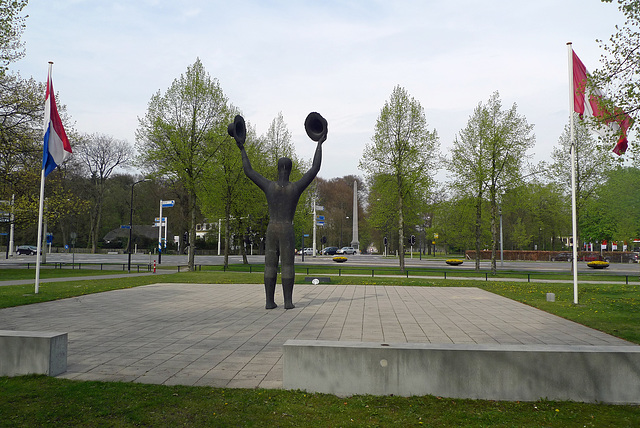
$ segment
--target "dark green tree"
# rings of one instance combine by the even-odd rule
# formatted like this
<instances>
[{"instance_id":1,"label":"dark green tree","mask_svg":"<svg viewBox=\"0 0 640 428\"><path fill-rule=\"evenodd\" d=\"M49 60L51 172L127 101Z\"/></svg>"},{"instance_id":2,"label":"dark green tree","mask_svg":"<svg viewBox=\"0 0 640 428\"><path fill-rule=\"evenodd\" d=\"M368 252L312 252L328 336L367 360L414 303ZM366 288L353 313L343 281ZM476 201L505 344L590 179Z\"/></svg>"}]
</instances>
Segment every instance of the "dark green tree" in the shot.
<instances>
[{"instance_id":1,"label":"dark green tree","mask_svg":"<svg viewBox=\"0 0 640 428\"><path fill-rule=\"evenodd\" d=\"M136 145L140 155L137 161L145 170L159 177L166 177L180 182L189 196L188 202L190 217L190 236L195 237L197 217L197 194L204 172L222 144L228 144L227 126L231 119L231 109L217 79L210 77L199 59L188 68L186 72L174 81L164 94L159 91L151 97L146 115L139 119L139 126L136 132ZM188 265L191 270L194 265L194 244L189 248Z\"/></svg>"},{"instance_id":2,"label":"dark green tree","mask_svg":"<svg viewBox=\"0 0 640 428\"><path fill-rule=\"evenodd\" d=\"M375 131L371 143L366 145L358 166L367 174L370 184L375 177L385 190L380 192L396 210L397 214L396 234L398 241L399 266L402 271L405 267L404 256L406 216L409 212L407 205L409 201L418 199L433 186L439 147L437 132L428 130L424 110L418 101L410 96L404 88L396 86L393 90L389 100L385 102L376 122Z\"/></svg>"},{"instance_id":3,"label":"dark green tree","mask_svg":"<svg viewBox=\"0 0 640 428\"><path fill-rule=\"evenodd\" d=\"M489 196L492 245L491 269L494 273L496 269L496 252L499 240L498 219L498 209L501 195L508 189L520 183L525 167L526 151L534 145L535 139L532 133L533 126L528 124L525 118L518 113L516 103L509 110L503 110L498 92L494 92L486 104L480 103L476 108L467 125L455 139L448 168L453 173L456 186L461 190L468 189L476 200L476 269L479 269L481 244L482 208L483 199Z\"/></svg>"},{"instance_id":4,"label":"dark green tree","mask_svg":"<svg viewBox=\"0 0 640 428\"><path fill-rule=\"evenodd\" d=\"M27 16L23 16L21 12L27 4L29 0L2 0L0 3L0 76L4 75L8 68L9 64L23 57L25 53L24 48L24 43L20 39L23 32L26 27L25 21Z\"/></svg>"}]
</instances>

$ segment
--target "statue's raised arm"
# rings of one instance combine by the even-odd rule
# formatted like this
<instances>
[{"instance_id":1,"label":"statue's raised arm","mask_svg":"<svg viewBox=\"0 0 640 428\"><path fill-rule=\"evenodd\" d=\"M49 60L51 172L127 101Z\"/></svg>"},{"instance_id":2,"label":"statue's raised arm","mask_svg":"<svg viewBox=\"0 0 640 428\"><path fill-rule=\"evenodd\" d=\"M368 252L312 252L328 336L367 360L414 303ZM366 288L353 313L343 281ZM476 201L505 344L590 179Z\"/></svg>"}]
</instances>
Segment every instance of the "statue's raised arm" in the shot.
<instances>
[{"instance_id":1,"label":"statue's raised arm","mask_svg":"<svg viewBox=\"0 0 640 428\"><path fill-rule=\"evenodd\" d=\"M319 171L320 169L322 158L322 143L327 140L328 126L326 119L316 112L312 112L307 117L304 124L307 134L312 140L317 142L317 145L311 168L306 172L300 180L298 180L297 184L302 186L303 189L307 187L313 180Z\"/></svg>"},{"instance_id":2,"label":"statue's raised arm","mask_svg":"<svg viewBox=\"0 0 640 428\"><path fill-rule=\"evenodd\" d=\"M245 149L244 144L246 140L246 130L244 118L238 114L234 119L234 122L228 125L228 134L233 137L242 155L243 169L248 178L249 178L264 191L269 182L269 180L264 177L253 169Z\"/></svg>"}]
</instances>

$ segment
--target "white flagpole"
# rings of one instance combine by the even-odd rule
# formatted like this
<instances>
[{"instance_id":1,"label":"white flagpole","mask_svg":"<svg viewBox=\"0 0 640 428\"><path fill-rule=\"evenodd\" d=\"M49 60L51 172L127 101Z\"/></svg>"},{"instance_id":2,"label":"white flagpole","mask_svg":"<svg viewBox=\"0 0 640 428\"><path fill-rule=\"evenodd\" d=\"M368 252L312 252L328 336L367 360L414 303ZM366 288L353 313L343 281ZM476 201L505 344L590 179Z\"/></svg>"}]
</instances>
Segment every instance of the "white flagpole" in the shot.
<instances>
[{"instance_id":1,"label":"white flagpole","mask_svg":"<svg viewBox=\"0 0 640 428\"><path fill-rule=\"evenodd\" d=\"M43 220L44 197L45 181L45 170L43 166L41 176L40 196L39 205L38 227L37 242L36 265L35 292L35 294L39 294L40 271L42 244Z\"/></svg>"},{"instance_id":2,"label":"white flagpole","mask_svg":"<svg viewBox=\"0 0 640 428\"><path fill-rule=\"evenodd\" d=\"M574 100L574 93L575 89L573 83L573 57L572 42L567 43L568 49L569 79L570 121L571 167L571 191L572 213L573 256L572 258L574 298L573 302L576 306L578 303L578 268L577 264L578 254L577 250L578 246L577 237L577 219L576 196L576 170L575 147Z\"/></svg>"},{"instance_id":3,"label":"white flagpole","mask_svg":"<svg viewBox=\"0 0 640 428\"><path fill-rule=\"evenodd\" d=\"M36 267L35 290L35 294L39 294L40 270L42 246L43 213L44 209L44 200L45 178L45 166L43 162L41 174L40 199L39 202L38 230L37 241ZM50 85L52 68L53 62L49 61L48 70L47 85ZM48 125L46 116L45 118L45 123L43 123L44 133L46 133L46 128ZM48 98L45 102L49 102ZM44 159L44 152L43 157Z\"/></svg>"}]
</instances>

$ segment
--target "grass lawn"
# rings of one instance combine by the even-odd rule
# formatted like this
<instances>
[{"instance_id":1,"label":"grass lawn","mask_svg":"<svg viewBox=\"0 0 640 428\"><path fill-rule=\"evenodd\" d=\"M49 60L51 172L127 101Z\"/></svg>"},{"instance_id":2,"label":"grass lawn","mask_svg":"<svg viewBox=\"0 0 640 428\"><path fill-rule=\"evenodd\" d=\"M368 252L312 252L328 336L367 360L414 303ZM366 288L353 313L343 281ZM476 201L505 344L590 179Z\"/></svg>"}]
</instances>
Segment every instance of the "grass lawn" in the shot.
<instances>
[{"instance_id":1,"label":"grass lawn","mask_svg":"<svg viewBox=\"0 0 640 428\"><path fill-rule=\"evenodd\" d=\"M640 407L541 401L530 403L499 402L478 400L455 400L429 396L408 398L361 396L343 398L321 394L308 394L301 391L229 389L151 385L128 383L83 382L37 376L0 378L0 426L140 426L208 425L213 426L392 426L516 426L640 426ZM637 286L613 284L580 284L579 305L573 305L573 285L567 284L454 280L439 280L427 278L339 277L332 275L332 284L365 284L421 286L453 286L476 287L493 292L640 344L640 294ZM74 281L41 284L39 295L33 295L33 286L0 286L0 307L7 307L162 282L195 283L262 283L262 273L201 271L106 280ZM546 292L556 293L556 303L546 302ZM297 275L297 283L303 283L305 274Z\"/></svg>"},{"instance_id":2,"label":"grass lawn","mask_svg":"<svg viewBox=\"0 0 640 428\"><path fill-rule=\"evenodd\" d=\"M542 401L536 402L503 402L448 399L431 396L411 397L394 397L358 396L343 398L325 394L311 394L299 391L252 389L223 389L217 388L150 385L130 383L83 382L37 376L14 378L0 378L0 426L149 426L282 427L287 426L310 427L399 427L418 426L441 427L481 427L492 426L515 427L613 427L637 427L640 423L640 409L636 406L621 406Z\"/></svg>"},{"instance_id":3,"label":"grass lawn","mask_svg":"<svg viewBox=\"0 0 640 428\"><path fill-rule=\"evenodd\" d=\"M51 267L41 268L40 275L40 279L57 278L103 275L122 274L127 271L117 270L81 269L71 269L67 268L63 269L59 269ZM0 269L0 277L2 281L17 280L35 279L36 270L32 267L31 269Z\"/></svg>"}]
</instances>

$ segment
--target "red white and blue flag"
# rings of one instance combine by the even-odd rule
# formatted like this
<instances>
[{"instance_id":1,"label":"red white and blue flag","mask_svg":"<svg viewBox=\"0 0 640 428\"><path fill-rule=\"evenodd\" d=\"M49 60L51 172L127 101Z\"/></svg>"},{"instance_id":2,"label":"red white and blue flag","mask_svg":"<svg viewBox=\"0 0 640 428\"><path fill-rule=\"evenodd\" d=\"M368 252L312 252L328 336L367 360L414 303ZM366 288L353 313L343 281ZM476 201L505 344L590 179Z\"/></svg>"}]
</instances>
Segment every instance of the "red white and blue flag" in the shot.
<instances>
[{"instance_id":1,"label":"red white and blue flag","mask_svg":"<svg viewBox=\"0 0 640 428\"><path fill-rule=\"evenodd\" d=\"M587 88L587 81L588 71L582 62L574 52L572 52L573 64L574 111L579 114L582 119L585 115L603 119L607 128L612 132L619 136L618 141L612 151L618 155L624 154L628 146L627 131L632 123L632 118L620 109L616 108L613 113L607 111L603 108L601 100L604 99L604 95L599 88ZM595 130L604 136L601 130Z\"/></svg>"},{"instance_id":2,"label":"red white and blue flag","mask_svg":"<svg viewBox=\"0 0 640 428\"><path fill-rule=\"evenodd\" d=\"M72 150L57 109L51 76L51 67L49 67L47 82L45 107L44 130L43 167L45 177L71 155Z\"/></svg>"}]
</instances>

